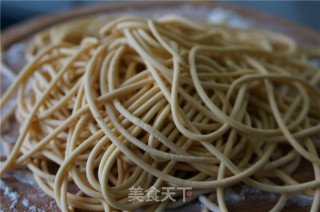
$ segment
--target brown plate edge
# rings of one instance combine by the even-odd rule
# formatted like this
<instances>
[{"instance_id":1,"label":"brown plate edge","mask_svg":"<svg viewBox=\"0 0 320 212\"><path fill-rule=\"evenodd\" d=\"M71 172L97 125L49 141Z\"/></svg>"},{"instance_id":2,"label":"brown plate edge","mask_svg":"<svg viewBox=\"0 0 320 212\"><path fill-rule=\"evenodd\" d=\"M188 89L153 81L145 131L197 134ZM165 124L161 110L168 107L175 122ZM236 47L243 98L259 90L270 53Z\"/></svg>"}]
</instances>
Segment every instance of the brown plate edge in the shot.
<instances>
[{"instance_id":1,"label":"brown plate edge","mask_svg":"<svg viewBox=\"0 0 320 212\"><path fill-rule=\"evenodd\" d=\"M150 2L124 2L96 4L87 6L77 7L67 11L53 13L36 17L22 22L12 26L6 29L1 32L1 43L3 51L11 45L37 32L60 22L77 17L95 13L112 11L130 7L135 8L147 8L161 6L179 6L187 4L192 5L204 5L212 7L221 7L232 10L241 14L271 23L276 23L276 25L286 26L286 28L290 29L290 32L294 32L296 36L303 37L311 43L320 45L320 35L315 31L295 22L270 14L260 11L228 4L215 2L192 2L178 1L174 2L166 1L158 1L156 2L152 1Z\"/></svg>"}]
</instances>

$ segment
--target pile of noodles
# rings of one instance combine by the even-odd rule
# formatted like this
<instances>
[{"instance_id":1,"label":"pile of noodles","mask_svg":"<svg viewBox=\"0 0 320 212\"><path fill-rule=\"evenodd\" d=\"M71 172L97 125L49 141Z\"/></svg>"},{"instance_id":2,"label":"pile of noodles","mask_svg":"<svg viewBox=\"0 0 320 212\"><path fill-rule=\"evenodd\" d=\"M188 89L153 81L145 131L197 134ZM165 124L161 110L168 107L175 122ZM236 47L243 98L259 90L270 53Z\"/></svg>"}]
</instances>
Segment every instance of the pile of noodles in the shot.
<instances>
[{"instance_id":1,"label":"pile of noodles","mask_svg":"<svg viewBox=\"0 0 320 212\"><path fill-rule=\"evenodd\" d=\"M316 47L299 46L291 37L270 31L255 29L239 29L226 26L191 21L178 16L166 16L156 20L149 20L136 17L89 17L76 20L54 27L37 35L34 39L27 55L28 63L20 73L16 80L1 98L1 108L17 92L16 117L20 124L19 136L10 154L1 167L1 174L17 166L26 164L33 173L36 181L43 191L55 199L62 211L71 211L76 208L91 211L132 210L140 208L152 211L179 207L198 198L206 209L227 211L224 189L241 182L253 188L282 195L272 210L280 210L290 195L302 194L313 197L312 211L319 211L320 199L320 159L318 154L320 149L320 70L308 64L310 58L320 57L320 50ZM173 197L177 201L146 201L151 195L147 192L143 193L143 201L129 199L129 188L141 188L145 191L152 186L161 191L166 187L174 187ZM310 168L312 179L300 182L293 176L302 163ZM192 195L187 197L176 187L192 188ZM164 193L159 192L159 197L163 197Z\"/></svg>"}]
</instances>

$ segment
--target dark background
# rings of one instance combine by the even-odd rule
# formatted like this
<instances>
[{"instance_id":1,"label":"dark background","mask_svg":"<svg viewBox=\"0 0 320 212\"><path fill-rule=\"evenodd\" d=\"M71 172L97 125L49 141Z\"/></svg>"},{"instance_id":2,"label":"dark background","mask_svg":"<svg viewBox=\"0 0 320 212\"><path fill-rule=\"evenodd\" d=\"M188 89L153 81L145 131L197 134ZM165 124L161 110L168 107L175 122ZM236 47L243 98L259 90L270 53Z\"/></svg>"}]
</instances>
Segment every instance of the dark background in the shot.
<instances>
[{"instance_id":1,"label":"dark background","mask_svg":"<svg viewBox=\"0 0 320 212\"><path fill-rule=\"evenodd\" d=\"M320 1L222 1L228 4L233 4L250 8L266 12L297 22L320 33ZM57 1L5 1L1 0L1 30L21 21L43 14L48 13L67 10L73 7L77 7L92 4L102 3L107 1L84 1L86 0L78 1L71 0Z\"/></svg>"}]
</instances>

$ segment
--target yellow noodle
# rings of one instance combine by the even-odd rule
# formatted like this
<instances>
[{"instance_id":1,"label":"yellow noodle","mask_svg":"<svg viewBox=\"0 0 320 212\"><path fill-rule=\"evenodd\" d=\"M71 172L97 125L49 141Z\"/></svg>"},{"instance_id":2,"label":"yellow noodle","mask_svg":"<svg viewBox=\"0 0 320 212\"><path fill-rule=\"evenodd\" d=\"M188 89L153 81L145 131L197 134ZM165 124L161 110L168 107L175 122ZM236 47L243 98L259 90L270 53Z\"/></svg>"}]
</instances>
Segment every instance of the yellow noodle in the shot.
<instances>
[{"instance_id":1,"label":"yellow noodle","mask_svg":"<svg viewBox=\"0 0 320 212\"><path fill-rule=\"evenodd\" d=\"M26 162L41 189L54 198L62 211L72 211L76 209L99 211L146 209L150 211L177 208L197 198L204 206L203 210L228 211L228 203L225 199L224 189L241 182L255 189L282 194L272 211L279 211L291 195L302 193L313 198L311 211L318 211L320 206L320 159L318 155L320 132L320 69L308 65L308 60L319 55L319 48L301 46L288 36L269 31L256 29L235 29L227 26L196 22L175 16L167 16L154 21L135 17L89 17L67 22L40 33L33 40L27 54L28 63L2 97L0 105L1 109L17 91L16 117L20 124L19 136L7 159L1 166L0 175ZM193 196L184 200L182 191L177 189L173 195L177 202L164 201L154 202L146 201L150 194L143 193L142 200L129 201L129 188L140 187L145 191L151 187L160 190L165 187L191 187ZM300 168L303 159L313 169L314 177L310 181L299 182L290 175ZM216 202L205 196L210 193L216 193ZM27 88L33 78L31 96ZM53 165L58 169L54 173ZM70 184L76 191L70 190Z\"/></svg>"}]
</instances>

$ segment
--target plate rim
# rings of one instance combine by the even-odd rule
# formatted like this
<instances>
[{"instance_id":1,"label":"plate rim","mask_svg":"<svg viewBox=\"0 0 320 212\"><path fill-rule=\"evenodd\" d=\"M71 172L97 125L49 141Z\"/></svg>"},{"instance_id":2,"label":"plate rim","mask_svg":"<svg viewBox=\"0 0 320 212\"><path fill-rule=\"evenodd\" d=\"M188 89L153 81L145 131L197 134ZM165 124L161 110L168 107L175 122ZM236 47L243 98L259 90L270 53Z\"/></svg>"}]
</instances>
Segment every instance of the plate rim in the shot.
<instances>
[{"instance_id":1,"label":"plate rim","mask_svg":"<svg viewBox=\"0 0 320 212\"><path fill-rule=\"evenodd\" d=\"M258 10L236 5L230 3L210 2L206 2L166 1L140 1L138 2L107 2L75 7L64 11L60 11L34 17L20 22L1 31L1 42L2 50L4 51L11 45L22 40L27 37L53 25L70 19L95 13L113 11L129 8L150 8L160 6L169 6L176 7L186 5L200 5L208 6L212 8L221 7L221 8L234 11L244 15L255 18L259 20L271 23L276 23L280 26L284 26L294 32L299 37L304 38L312 43L320 45L320 36L316 31L291 20Z\"/></svg>"}]
</instances>

